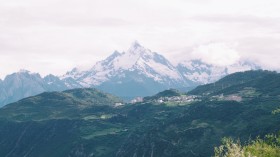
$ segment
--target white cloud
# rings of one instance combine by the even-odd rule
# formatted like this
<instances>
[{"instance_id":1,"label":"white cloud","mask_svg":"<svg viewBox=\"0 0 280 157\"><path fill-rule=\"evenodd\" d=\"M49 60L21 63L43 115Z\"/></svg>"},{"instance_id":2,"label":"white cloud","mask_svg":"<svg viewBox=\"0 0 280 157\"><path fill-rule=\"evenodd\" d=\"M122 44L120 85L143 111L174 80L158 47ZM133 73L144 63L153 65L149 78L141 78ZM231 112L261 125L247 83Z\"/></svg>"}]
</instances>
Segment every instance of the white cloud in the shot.
<instances>
[{"instance_id":1,"label":"white cloud","mask_svg":"<svg viewBox=\"0 0 280 157\"><path fill-rule=\"evenodd\" d=\"M204 62L215 65L221 66L230 65L236 63L240 58L240 56L238 52L226 44L224 43L211 43L209 44L197 46L192 53L192 54L194 57L195 58L200 59Z\"/></svg>"},{"instance_id":2,"label":"white cloud","mask_svg":"<svg viewBox=\"0 0 280 157\"><path fill-rule=\"evenodd\" d=\"M208 53L200 56L207 56L212 59L203 58L209 62L218 59L223 64L227 61L231 62L237 58L235 51L242 57L247 56L261 60L264 65L271 68L280 67L280 62L274 59L279 57L280 30L280 2L276 0L236 0L232 1L218 0L122 0L115 1L109 0L23 0L0 0L0 79L8 74L23 68L45 75L49 73L60 75L75 66L91 66L97 61L106 57L115 50L123 51L127 49L132 41L137 40L150 49L161 53L174 61L179 60L175 56L182 60L182 53L187 60L192 53L193 46L197 51L201 49L207 51L202 53ZM232 48L231 43L240 43ZM222 52L232 53L229 57ZM261 53L268 56L262 58ZM213 43L208 45L204 43Z\"/></svg>"}]
</instances>

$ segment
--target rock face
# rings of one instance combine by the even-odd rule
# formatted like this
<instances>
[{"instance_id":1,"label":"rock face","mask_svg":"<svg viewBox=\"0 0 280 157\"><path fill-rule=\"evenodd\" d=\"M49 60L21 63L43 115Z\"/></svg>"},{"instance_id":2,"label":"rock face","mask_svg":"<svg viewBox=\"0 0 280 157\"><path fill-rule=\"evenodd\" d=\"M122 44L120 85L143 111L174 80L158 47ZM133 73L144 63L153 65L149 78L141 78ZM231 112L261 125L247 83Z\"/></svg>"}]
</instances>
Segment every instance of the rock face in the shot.
<instances>
[{"instance_id":1,"label":"rock face","mask_svg":"<svg viewBox=\"0 0 280 157\"><path fill-rule=\"evenodd\" d=\"M20 71L7 76L4 80L0 82L0 107L4 105L9 103L14 102L23 98L35 95L41 93L45 91L61 91L67 89L63 81L61 81L58 77L51 75L49 75L43 78L37 73L31 73L28 71L22 70Z\"/></svg>"},{"instance_id":2,"label":"rock face","mask_svg":"<svg viewBox=\"0 0 280 157\"><path fill-rule=\"evenodd\" d=\"M47 91L59 91L69 89L88 87L93 87L126 99L131 99L138 96L148 96L167 89L174 88L186 91L199 85L213 82L229 74L239 71L243 71L255 69L259 69L259 67L248 62L239 62L233 65L222 67L211 65L204 63L199 60L193 60L181 62L177 65L174 65L163 56L148 49L142 46L138 42L134 42L127 51L121 53L116 51L104 60L96 63L93 67L88 70L83 71L76 68L59 77L53 75L49 75L43 78L38 74L29 72L24 70L7 76L4 80L0 80L0 107L11 102L14 102L20 99Z\"/></svg>"}]
</instances>

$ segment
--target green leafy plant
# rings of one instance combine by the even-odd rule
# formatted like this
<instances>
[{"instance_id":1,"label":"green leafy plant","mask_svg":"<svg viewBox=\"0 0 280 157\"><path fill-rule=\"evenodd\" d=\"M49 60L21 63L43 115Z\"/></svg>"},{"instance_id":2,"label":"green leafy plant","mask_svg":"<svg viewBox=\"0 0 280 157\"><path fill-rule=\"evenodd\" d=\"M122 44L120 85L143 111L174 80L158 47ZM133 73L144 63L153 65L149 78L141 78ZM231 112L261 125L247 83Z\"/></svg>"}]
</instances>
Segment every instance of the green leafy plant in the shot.
<instances>
[{"instance_id":1,"label":"green leafy plant","mask_svg":"<svg viewBox=\"0 0 280 157\"><path fill-rule=\"evenodd\" d=\"M272 111L273 116L274 115L279 114L280 112L280 108L278 108Z\"/></svg>"},{"instance_id":2,"label":"green leafy plant","mask_svg":"<svg viewBox=\"0 0 280 157\"><path fill-rule=\"evenodd\" d=\"M214 148L215 157L279 157L280 155L280 134L276 135L272 134L268 134L270 135L266 135L264 139L259 138L259 137L255 140L250 141L249 144L245 145L242 146L240 141L239 140L235 141L231 138L223 138L222 141L222 145Z\"/></svg>"},{"instance_id":3,"label":"green leafy plant","mask_svg":"<svg viewBox=\"0 0 280 157\"><path fill-rule=\"evenodd\" d=\"M223 138L222 141L222 145L218 147L214 147L215 157L245 157L244 148L242 148L242 147L239 140L235 142L232 138Z\"/></svg>"}]
</instances>

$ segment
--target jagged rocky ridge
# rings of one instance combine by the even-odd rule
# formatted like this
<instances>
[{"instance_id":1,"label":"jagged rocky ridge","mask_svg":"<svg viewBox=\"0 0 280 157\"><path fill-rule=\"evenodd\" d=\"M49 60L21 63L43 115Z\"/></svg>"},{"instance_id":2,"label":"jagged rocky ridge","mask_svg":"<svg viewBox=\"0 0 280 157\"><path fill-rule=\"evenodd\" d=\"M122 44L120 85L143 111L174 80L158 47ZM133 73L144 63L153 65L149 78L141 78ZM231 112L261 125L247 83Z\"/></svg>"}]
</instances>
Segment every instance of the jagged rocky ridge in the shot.
<instances>
[{"instance_id":1,"label":"jagged rocky ridge","mask_svg":"<svg viewBox=\"0 0 280 157\"><path fill-rule=\"evenodd\" d=\"M163 56L148 49L140 45L138 42L134 42L127 51L121 53L116 51L104 60L97 62L91 69L82 71L76 68L59 77L58 76L50 75L43 77L36 73L31 73L27 71L21 71L7 76L4 80L0 80L0 106L16 101L22 98L38 94L47 91L60 91L68 89L87 87L93 87L114 94L123 98L130 99L137 96L144 96L151 95L163 90L171 88L175 88L186 91L193 88L198 85L209 83L217 80L222 77L237 71L244 71L254 69L258 69L259 67L249 62L239 62L230 66L220 67L204 63L199 60L193 60L181 62L177 65L174 65Z\"/></svg>"},{"instance_id":2,"label":"jagged rocky ridge","mask_svg":"<svg viewBox=\"0 0 280 157\"><path fill-rule=\"evenodd\" d=\"M14 102L23 98L41 93L45 91L60 91L65 90L68 88L67 87L63 81L62 81L57 77L53 75L49 75L44 77L42 77L37 73L32 73L28 71L24 70L6 76L5 79L0 81L0 107L3 105L13 102Z\"/></svg>"}]
</instances>

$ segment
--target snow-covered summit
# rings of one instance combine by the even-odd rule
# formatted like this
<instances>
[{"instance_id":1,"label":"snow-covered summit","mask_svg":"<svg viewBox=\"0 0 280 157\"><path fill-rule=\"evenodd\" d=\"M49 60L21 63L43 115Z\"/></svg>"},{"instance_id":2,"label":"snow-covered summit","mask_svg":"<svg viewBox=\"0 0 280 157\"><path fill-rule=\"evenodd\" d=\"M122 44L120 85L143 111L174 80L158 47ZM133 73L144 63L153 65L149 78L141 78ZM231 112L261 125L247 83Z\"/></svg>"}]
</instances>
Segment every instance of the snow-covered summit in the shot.
<instances>
[{"instance_id":1,"label":"snow-covered summit","mask_svg":"<svg viewBox=\"0 0 280 157\"><path fill-rule=\"evenodd\" d=\"M184 61L178 64L177 67L178 69L182 75L186 80L190 80L198 85L203 84L211 83L216 81L222 77L232 73L246 71L251 70L255 70L260 69L260 67L253 63L245 60L241 60L231 65L225 66L223 66L213 65L205 63L200 60L191 60L187 61Z\"/></svg>"},{"instance_id":2,"label":"snow-covered summit","mask_svg":"<svg viewBox=\"0 0 280 157\"><path fill-rule=\"evenodd\" d=\"M148 54L152 54L151 50L147 49L141 45L138 41L133 41L131 45L127 51L128 54L141 56L142 55Z\"/></svg>"},{"instance_id":3,"label":"snow-covered summit","mask_svg":"<svg viewBox=\"0 0 280 157\"><path fill-rule=\"evenodd\" d=\"M130 73L134 73L153 80L159 83L163 83L172 84L172 81L177 81L183 82L183 79L180 74L177 70L166 58L161 55L151 51L151 50L147 49L141 45L136 41L131 44L131 46L126 52L120 53L116 51L111 55L104 60L97 62L89 71L85 71L79 72L78 70L74 69L66 74L64 78L70 77L76 80L81 84L88 87L100 85L105 82L113 79L125 77Z\"/></svg>"}]
</instances>

